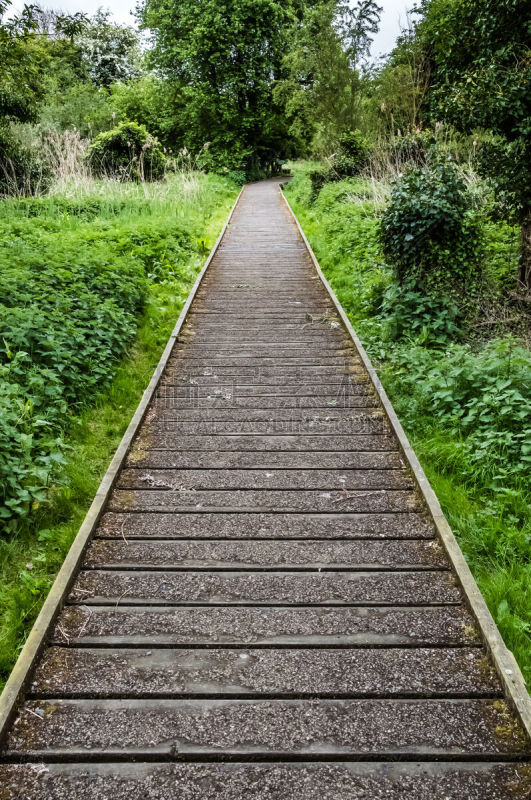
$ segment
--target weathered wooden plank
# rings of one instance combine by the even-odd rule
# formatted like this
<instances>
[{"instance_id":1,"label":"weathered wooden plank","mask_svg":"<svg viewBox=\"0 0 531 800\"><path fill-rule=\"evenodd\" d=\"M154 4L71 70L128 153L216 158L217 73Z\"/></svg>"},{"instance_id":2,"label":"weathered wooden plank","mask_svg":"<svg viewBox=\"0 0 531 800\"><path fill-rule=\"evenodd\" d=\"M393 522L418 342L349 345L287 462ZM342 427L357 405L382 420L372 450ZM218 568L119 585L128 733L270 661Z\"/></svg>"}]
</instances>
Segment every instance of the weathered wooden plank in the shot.
<instances>
[{"instance_id":1,"label":"weathered wooden plank","mask_svg":"<svg viewBox=\"0 0 531 800\"><path fill-rule=\"evenodd\" d=\"M360 435L383 435L389 432L389 427L384 420L377 419L355 420L350 419L336 420L317 417L309 420L279 420L275 418L261 421L229 420L183 420L161 416L145 424L142 434L148 438L152 436L164 436L169 434L189 437L202 436L253 435L261 436L268 435L339 435L343 436Z\"/></svg>"},{"instance_id":2,"label":"weathered wooden plank","mask_svg":"<svg viewBox=\"0 0 531 800\"><path fill-rule=\"evenodd\" d=\"M492 666L481 648L352 649L116 649L51 647L46 650L30 686L30 694L39 697L163 697L207 696L242 697L248 696L295 697L315 696L320 697L492 697L500 694L500 685Z\"/></svg>"},{"instance_id":3,"label":"weathered wooden plank","mask_svg":"<svg viewBox=\"0 0 531 800\"><path fill-rule=\"evenodd\" d=\"M526 765L499 763L362 763L358 762L248 763L206 763L164 764L141 763L81 764L0 765L0 779L6 800L46 800L64 798L71 800L93 800L98 797L119 800L202 800L214 797L218 800L263 800L266 792L268 798L297 800L440 800L523 800L531 791L531 773Z\"/></svg>"},{"instance_id":4,"label":"weathered wooden plank","mask_svg":"<svg viewBox=\"0 0 531 800\"><path fill-rule=\"evenodd\" d=\"M108 512L103 516L98 529L98 536L130 540L136 538L181 538L278 539L303 539L310 538L335 539L379 538L386 539L433 538L433 528L425 517L417 513L391 514L282 514L222 513L212 514L186 513L178 515L159 513L120 513Z\"/></svg>"},{"instance_id":5,"label":"weathered wooden plank","mask_svg":"<svg viewBox=\"0 0 531 800\"><path fill-rule=\"evenodd\" d=\"M219 469L203 470L191 469L187 470L157 469L152 470L128 468L122 471L118 483L119 489L144 489L148 488L167 489L173 491L180 489L210 490L247 489L287 489L324 490L328 489L351 490L382 489L409 489L413 487L412 479L405 469L325 470L321 469L307 470L285 470L277 469L265 470Z\"/></svg>"},{"instance_id":6,"label":"weathered wooden plank","mask_svg":"<svg viewBox=\"0 0 531 800\"><path fill-rule=\"evenodd\" d=\"M126 542L122 540L109 540L97 539L90 545L84 564L86 568L107 569L173 569L180 568L203 569L278 569L282 568L325 569L391 569L403 570L448 568L448 561L440 545L434 541L370 541L340 542L332 540L278 541L205 541L195 540Z\"/></svg>"},{"instance_id":7,"label":"weathered wooden plank","mask_svg":"<svg viewBox=\"0 0 531 800\"><path fill-rule=\"evenodd\" d=\"M373 452L392 451L397 449L394 437L386 435L355 435L333 436L328 434L296 435L291 434L262 436L253 434L233 435L190 436L168 433L153 433L149 435L141 433L135 445L141 449L160 449L206 451L210 450L251 451L267 450L271 452L288 451L329 451L346 453L367 451Z\"/></svg>"},{"instance_id":8,"label":"weathered wooden plank","mask_svg":"<svg viewBox=\"0 0 531 800\"><path fill-rule=\"evenodd\" d=\"M360 424L371 424L376 421L388 423L386 419L379 409L370 406L359 408L337 404L321 405L319 408L316 404L310 408L295 407L263 408L246 408L237 405L233 407L225 405L209 407L193 406L189 404L182 408L182 397L175 398L170 394L166 397L161 397L150 409L152 415L164 422L171 420L211 421L234 421L241 422L266 421L321 422L326 423L335 420L343 420ZM173 405L176 400L178 405ZM158 420L152 419L152 423Z\"/></svg>"},{"instance_id":9,"label":"weathered wooden plank","mask_svg":"<svg viewBox=\"0 0 531 800\"><path fill-rule=\"evenodd\" d=\"M461 598L455 579L450 572L385 572L373 573L351 572L318 573L276 572L241 572L152 572L87 570L81 572L72 589L70 601L84 604L117 602L125 605L150 604L239 604L365 605L370 604L407 605L435 604L459 602Z\"/></svg>"},{"instance_id":10,"label":"weathered wooden plank","mask_svg":"<svg viewBox=\"0 0 531 800\"><path fill-rule=\"evenodd\" d=\"M164 377L164 385L170 383L177 384L191 382L214 385L230 380L242 385L262 383L268 385L284 383L288 386L295 386L298 381L307 385L367 385L366 373L361 365L349 361L340 366L313 365L291 366L287 360L273 365L264 365L246 360L239 361L235 357L226 363L205 361L201 364L191 363L184 359L178 359L173 362Z\"/></svg>"},{"instance_id":11,"label":"weathered wooden plank","mask_svg":"<svg viewBox=\"0 0 531 800\"><path fill-rule=\"evenodd\" d=\"M149 420L151 427L158 422L165 424L170 421L175 420L181 421L185 420L202 422L217 421L224 421L244 423L265 421L269 423L289 421L298 424L302 422L327 424L333 421L345 421L360 426L387 423L386 419L377 409L369 407L363 410L337 405L324 406L320 408L316 407L309 409L302 408L254 409L245 409L238 406L232 407L206 408L198 407L174 408L173 403L174 398L170 397L160 400L151 408L151 413L157 417Z\"/></svg>"},{"instance_id":12,"label":"weathered wooden plank","mask_svg":"<svg viewBox=\"0 0 531 800\"><path fill-rule=\"evenodd\" d=\"M147 437L171 434L184 436L253 435L263 436L268 435L340 435L344 436L355 435L381 435L389 433L390 429L385 420L376 418L356 419L328 419L324 416L315 416L309 419L280 419L274 418L263 420L213 420L197 418L190 420L183 420L163 414L147 422L143 429L143 435Z\"/></svg>"},{"instance_id":13,"label":"weathered wooden plank","mask_svg":"<svg viewBox=\"0 0 531 800\"><path fill-rule=\"evenodd\" d=\"M374 396L370 383L360 376L353 380L351 376L342 380L326 380L327 376L323 376L323 380L298 380L295 376L291 382L286 381L279 384L260 383L258 369L255 378L251 375L236 380L234 372L227 376L223 376L218 386L215 381L209 380L203 385L189 381L189 377L194 378L194 374L186 374L184 381L182 372L171 373L163 376L160 383L161 391L167 394L171 392L175 396L189 396L191 391L196 398L209 397L216 393L226 394L231 391L232 397L267 396L282 396L313 397L328 396L334 404L339 405L345 402L345 398L360 396L370 396L374 405ZM218 371L211 367L206 368L214 371L204 376L210 379Z\"/></svg>"},{"instance_id":14,"label":"weathered wooden plank","mask_svg":"<svg viewBox=\"0 0 531 800\"><path fill-rule=\"evenodd\" d=\"M363 394L339 393L331 386L329 392L324 394L319 393L302 395L296 394L274 394L274 387L264 387L261 391L266 393L247 394L243 395L239 391L234 393L232 386L223 386L200 392L192 384L187 387L162 386L159 395L160 401L166 409L215 408L244 409L301 409L308 410L328 408L348 408L353 409L374 407L374 396L368 392Z\"/></svg>"},{"instance_id":15,"label":"weathered wooden plank","mask_svg":"<svg viewBox=\"0 0 531 800\"><path fill-rule=\"evenodd\" d=\"M481 640L468 611L462 606L386 607L286 607L162 607L84 606L65 606L52 635L52 642L57 644L123 646L205 646L238 645L375 646L477 646Z\"/></svg>"},{"instance_id":16,"label":"weathered wooden plank","mask_svg":"<svg viewBox=\"0 0 531 800\"><path fill-rule=\"evenodd\" d=\"M121 512L126 511L159 511L176 513L202 510L206 512L219 510L247 512L279 512L283 511L304 512L329 512L337 511L362 513L367 512L407 512L419 510L421 506L417 493L409 490L332 490L318 491L296 490L292 491L274 490L230 490L226 491L177 489L172 491L155 489L147 490L118 490L113 493L108 505L109 510Z\"/></svg>"},{"instance_id":17,"label":"weathered wooden plank","mask_svg":"<svg viewBox=\"0 0 531 800\"><path fill-rule=\"evenodd\" d=\"M7 756L27 755L36 758L54 755L81 758L92 756L137 758L162 755L176 759L194 756L289 756L310 757L314 754L347 757L387 757L407 753L425 757L498 758L502 756L522 756L529 752L514 716L504 700L192 700L53 700L25 702L7 741Z\"/></svg>"},{"instance_id":18,"label":"weathered wooden plank","mask_svg":"<svg viewBox=\"0 0 531 800\"><path fill-rule=\"evenodd\" d=\"M399 451L384 451L373 453L369 451L342 453L331 451L291 451L278 451L273 454L267 451L204 451L150 450L138 446L129 453L128 466L138 468L166 469L170 468L183 469L268 469L328 469L399 469L405 466Z\"/></svg>"}]
</instances>

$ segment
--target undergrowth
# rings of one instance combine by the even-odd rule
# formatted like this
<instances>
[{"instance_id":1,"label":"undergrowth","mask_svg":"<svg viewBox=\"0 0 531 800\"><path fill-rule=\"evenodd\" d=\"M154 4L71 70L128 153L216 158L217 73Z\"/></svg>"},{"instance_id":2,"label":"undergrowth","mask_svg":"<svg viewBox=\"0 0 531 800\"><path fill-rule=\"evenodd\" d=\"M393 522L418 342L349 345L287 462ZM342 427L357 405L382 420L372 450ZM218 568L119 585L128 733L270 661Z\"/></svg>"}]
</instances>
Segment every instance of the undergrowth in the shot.
<instances>
[{"instance_id":1,"label":"undergrowth","mask_svg":"<svg viewBox=\"0 0 531 800\"><path fill-rule=\"evenodd\" d=\"M0 202L0 257L5 279L0 290L3 348L0 364L1 397L6 401L0 403L0 464L3 516L0 544L0 684L7 676L145 388L197 274L235 198L237 187L213 175L175 176L145 189L106 181L66 182L58 195Z\"/></svg>"},{"instance_id":2,"label":"undergrowth","mask_svg":"<svg viewBox=\"0 0 531 800\"><path fill-rule=\"evenodd\" d=\"M468 320L469 328L461 324L452 298L442 295L436 300L397 285L396 276L383 257L379 233L387 193L375 190L374 183L362 177L326 184L315 197L306 165L298 164L286 192L327 277L367 349L444 510L489 607L509 648L513 651L527 679L531 681L531 566L530 562L531 526L528 478L531 461L531 353L503 324L503 302L517 269L518 231L504 222L482 219L483 296L476 320ZM494 317L486 322L481 315L486 307ZM517 319L516 333L524 331L522 319ZM496 325L498 312L502 324Z\"/></svg>"}]
</instances>

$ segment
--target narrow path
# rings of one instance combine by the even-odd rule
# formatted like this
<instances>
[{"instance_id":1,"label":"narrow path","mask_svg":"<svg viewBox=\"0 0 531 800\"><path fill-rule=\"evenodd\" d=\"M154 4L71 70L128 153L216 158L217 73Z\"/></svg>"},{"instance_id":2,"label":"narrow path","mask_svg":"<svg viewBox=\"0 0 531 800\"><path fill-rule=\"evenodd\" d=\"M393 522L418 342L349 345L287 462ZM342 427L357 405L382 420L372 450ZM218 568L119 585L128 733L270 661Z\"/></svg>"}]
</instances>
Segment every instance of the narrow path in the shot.
<instances>
[{"instance_id":1,"label":"narrow path","mask_svg":"<svg viewBox=\"0 0 531 800\"><path fill-rule=\"evenodd\" d=\"M530 796L529 743L502 686L451 565L365 367L317 273L274 181L248 186L198 292L151 405L5 743L0 768L0 798L145 800L262 800L384 800L506 800Z\"/></svg>"}]
</instances>

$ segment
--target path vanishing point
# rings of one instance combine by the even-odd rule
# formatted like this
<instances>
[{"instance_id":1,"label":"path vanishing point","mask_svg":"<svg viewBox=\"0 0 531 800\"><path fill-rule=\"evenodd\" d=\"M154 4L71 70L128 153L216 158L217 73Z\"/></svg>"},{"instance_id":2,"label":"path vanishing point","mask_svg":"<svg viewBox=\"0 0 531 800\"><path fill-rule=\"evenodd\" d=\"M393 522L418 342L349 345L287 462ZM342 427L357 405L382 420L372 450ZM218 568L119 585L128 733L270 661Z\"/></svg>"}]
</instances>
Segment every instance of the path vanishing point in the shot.
<instances>
[{"instance_id":1,"label":"path vanishing point","mask_svg":"<svg viewBox=\"0 0 531 800\"><path fill-rule=\"evenodd\" d=\"M0 700L0 800L396 800L520 800L531 797L529 698L512 655L506 650L428 484L367 359L325 281L275 180L246 186L186 306L161 361Z\"/></svg>"}]
</instances>

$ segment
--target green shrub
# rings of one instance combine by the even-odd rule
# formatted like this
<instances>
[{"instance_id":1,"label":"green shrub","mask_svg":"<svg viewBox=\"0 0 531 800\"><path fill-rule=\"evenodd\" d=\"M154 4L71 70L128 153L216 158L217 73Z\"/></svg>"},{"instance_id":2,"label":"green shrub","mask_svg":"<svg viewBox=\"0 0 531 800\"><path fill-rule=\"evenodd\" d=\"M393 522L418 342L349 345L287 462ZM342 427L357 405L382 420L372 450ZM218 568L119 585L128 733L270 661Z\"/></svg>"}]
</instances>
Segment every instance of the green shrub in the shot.
<instances>
[{"instance_id":1,"label":"green shrub","mask_svg":"<svg viewBox=\"0 0 531 800\"><path fill-rule=\"evenodd\" d=\"M339 149L337 154L329 160L329 164L325 167L321 167L310 172L310 179L314 196L316 196L324 185L330 182L339 181L359 175L367 163L370 152L368 144L359 130L354 130L342 134L339 138Z\"/></svg>"},{"instance_id":2,"label":"green shrub","mask_svg":"<svg viewBox=\"0 0 531 800\"><path fill-rule=\"evenodd\" d=\"M531 376L531 355L511 338L490 341L476 352L468 345L453 344L448 346L443 354L435 354L422 346L394 351L391 368L394 384L400 385L400 395L408 401L401 404L401 414L409 429L426 435L426 424L435 425L446 432L446 436L459 439L461 449L466 456L462 464L471 464L469 478L475 480L479 471L489 480L500 479L505 486L525 476L531 463L531 401L529 397L529 383Z\"/></svg>"},{"instance_id":3,"label":"green shrub","mask_svg":"<svg viewBox=\"0 0 531 800\"><path fill-rule=\"evenodd\" d=\"M352 174L357 174L362 170L366 163L369 155L369 147L366 140L359 130L353 130L344 133L339 138L340 153L344 158L349 159L349 168L357 171ZM345 177L349 177L347 174Z\"/></svg>"},{"instance_id":4,"label":"green shrub","mask_svg":"<svg viewBox=\"0 0 531 800\"><path fill-rule=\"evenodd\" d=\"M87 403L112 375L112 366L124 352L136 329L136 316L143 302L147 286L142 261L111 243L108 228L89 225L74 234L66 235L61 219L17 217L13 202L13 218L2 225L0 267L3 276L0 288L0 340L3 344L0 360L0 516L5 520L27 515L32 507L43 499L44 493L62 462L61 433L72 410Z\"/></svg>"},{"instance_id":5,"label":"green shrub","mask_svg":"<svg viewBox=\"0 0 531 800\"><path fill-rule=\"evenodd\" d=\"M381 222L380 234L384 255L395 270L399 281L414 280L422 291L432 291L441 286L463 290L476 283L479 276L480 246L479 228L471 207L471 200L464 182L450 163L444 163L410 170L393 185L391 200Z\"/></svg>"},{"instance_id":6,"label":"green shrub","mask_svg":"<svg viewBox=\"0 0 531 800\"><path fill-rule=\"evenodd\" d=\"M512 221L521 219L531 204L531 145L527 139L522 138L509 142L501 136L489 136L483 138L478 148L476 158L476 166L481 174L488 180L494 191L496 202L494 208L495 216L508 219Z\"/></svg>"},{"instance_id":7,"label":"green shrub","mask_svg":"<svg viewBox=\"0 0 531 800\"><path fill-rule=\"evenodd\" d=\"M461 315L459 307L448 294L441 292L431 296L421 293L414 282L406 282L399 286L394 280L390 286L384 288L378 315L383 324L382 335L388 340L399 340L405 338L425 346L445 346L450 342L461 336L459 323Z\"/></svg>"},{"instance_id":8,"label":"green shrub","mask_svg":"<svg viewBox=\"0 0 531 800\"><path fill-rule=\"evenodd\" d=\"M144 126L133 122L123 122L111 130L99 134L92 143L87 154L88 160L94 172L99 175L110 176L125 180L156 180L163 177L166 159L161 146L157 139L150 135Z\"/></svg>"},{"instance_id":9,"label":"green shrub","mask_svg":"<svg viewBox=\"0 0 531 800\"><path fill-rule=\"evenodd\" d=\"M8 126L0 124L0 195L7 196L25 196L45 193L50 186L52 175L50 167L44 160L36 147L28 147L19 142Z\"/></svg>"}]
</instances>

